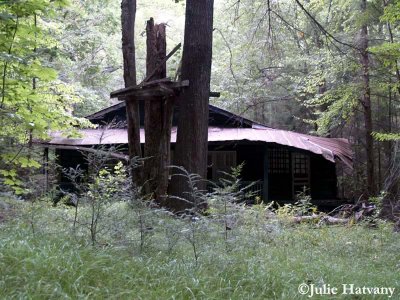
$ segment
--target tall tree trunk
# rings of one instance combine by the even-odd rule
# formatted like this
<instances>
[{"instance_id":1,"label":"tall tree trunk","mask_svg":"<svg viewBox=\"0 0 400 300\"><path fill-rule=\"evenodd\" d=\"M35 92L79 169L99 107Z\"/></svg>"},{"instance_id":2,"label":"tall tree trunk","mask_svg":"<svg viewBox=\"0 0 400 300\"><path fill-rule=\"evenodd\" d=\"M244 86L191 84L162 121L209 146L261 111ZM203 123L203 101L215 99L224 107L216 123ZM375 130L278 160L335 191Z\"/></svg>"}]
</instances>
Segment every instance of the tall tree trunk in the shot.
<instances>
[{"instance_id":1,"label":"tall tree trunk","mask_svg":"<svg viewBox=\"0 0 400 300\"><path fill-rule=\"evenodd\" d=\"M368 28L367 24L364 19L360 32L360 60L362 68L362 83L363 87L361 99L361 103L363 108L365 132L366 147L365 145L367 164L367 190L370 197L376 194L376 187L374 165L374 143L372 134L373 130L371 100L369 77L369 66L368 43ZM361 10L363 13L363 18L365 18L367 7L367 0L361 0Z\"/></svg>"},{"instance_id":2,"label":"tall tree trunk","mask_svg":"<svg viewBox=\"0 0 400 300\"><path fill-rule=\"evenodd\" d=\"M136 85L136 76L135 53L134 31L136 10L136 0L122 0L121 5L122 39L122 44L124 75L125 88ZM140 125L139 102L131 98L126 98L126 104L127 123L128 131L128 140L129 154L131 166L132 177L135 184L141 185L141 172L140 168L134 168L132 163L135 158L141 158L140 133Z\"/></svg>"},{"instance_id":3,"label":"tall tree trunk","mask_svg":"<svg viewBox=\"0 0 400 300\"><path fill-rule=\"evenodd\" d=\"M176 146L174 156L174 164L183 167L189 172L193 174L197 174L206 179L207 169L209 98L212 54L213 10L213 0L186 0L186 11L185 30L181 76L182 80L189 80L189 87L183 91L179 97L179 116L177 138ZM191 192L186 179L181 176L173 176L170 191L171 195L185 198L191 202L191 204L186 202L172 199L170 205L174 209L179 211L185 208L193 206L197 200L192 197L188 197L188 192ZM205 182L199 185L200 190L205 188Z\"/></svg>"},{"instance_id":4,"label":"tall tree trunk","mask_svg":"<svg viewBox=\"0 0 400 300\"><path fill-rule=\"evenodd\" d=\"M388 123L387 132L390 133L392 132L392 100L396 95L392 95L391 88L389 88L388 91L389 95L388 108ZM398 65L398 60L394 58L393 64L395 68L396 79L397 83L397 94L400 95L400 71ZM393 144L391 140L386 142L387 147L386 156L388 164L389 168L392 160L392 158ZM391 24L388 20L386 23L387 29L389 36L389 40L391 44L394 44L395 42ZM385 8L389 4L389 0L385 1L384 2L384 6Z\"/></svg>"},{"instance_id":5,"label":"tall tree trunk","mask_svg":"<svg viewBox=\"0 0 400 300\"><path fill-rule=\"evenodd\" d=\"M144 154L146 158L144 162L144 170L145 189L146 193L151 195L159 204L164 205L165 198L167 193L170 158L170 147L171 131L173 111L173 98L168 97L164 99L147 100L145 103L145 139ZM147 60L146 69L147 77L154 73L155 74L148 81L165 78L166 76L166 64L165 60L166 54L166 36L164 24L154 24L152 17L147 23L146 31L147 39Z\"/></svg>"}]
</instances>

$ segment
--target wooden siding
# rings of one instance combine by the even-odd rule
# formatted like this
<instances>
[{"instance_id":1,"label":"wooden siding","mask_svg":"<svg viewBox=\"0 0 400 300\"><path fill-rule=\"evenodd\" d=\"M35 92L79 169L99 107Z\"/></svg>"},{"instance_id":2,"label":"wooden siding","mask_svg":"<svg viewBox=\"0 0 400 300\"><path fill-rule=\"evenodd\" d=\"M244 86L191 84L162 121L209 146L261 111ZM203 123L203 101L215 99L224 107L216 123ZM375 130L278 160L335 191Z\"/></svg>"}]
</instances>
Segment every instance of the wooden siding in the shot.
<instances>
[{"instance_id":1,"label":"wooden siding","mask_svg":"<svg viewBox=\"0 0 400 300\"><path fill-rule=\"evenodd\" d=\"M220 142L209 144L209 151L213 152L218 151L232 154L234 151L237 165L244 162L241 179L246 182L259 182L258 186L260 186L264 180L264 158L267 156L269 169L268 176L268 201L280 201L285 202L294 200L293 169L293 158L294 153L298 153L303 154L309 157L309 188L312 199L316 201L337 199L337 187L336 168L335 164L326 160L322 156L303 151L290 147L280 146L276 144L269 144L267 148L265 143L244 142L240 143L227 143ZM56 152L58 159L58 163L64 168L75 168L79 163L83 169L87 169L87 163L82 155L79 151L73 150L58 149ZM60 174L60 182L64 188L68 185L68 180L65 175ZM216 170L212 170L208 173L209 181L215 179ZM278 161L272 161L270 160L279 157ZM265 151L267 151L267 155L265 157ZM263 195L262 191L259 195Z\"/></svg>"}]
</instances>

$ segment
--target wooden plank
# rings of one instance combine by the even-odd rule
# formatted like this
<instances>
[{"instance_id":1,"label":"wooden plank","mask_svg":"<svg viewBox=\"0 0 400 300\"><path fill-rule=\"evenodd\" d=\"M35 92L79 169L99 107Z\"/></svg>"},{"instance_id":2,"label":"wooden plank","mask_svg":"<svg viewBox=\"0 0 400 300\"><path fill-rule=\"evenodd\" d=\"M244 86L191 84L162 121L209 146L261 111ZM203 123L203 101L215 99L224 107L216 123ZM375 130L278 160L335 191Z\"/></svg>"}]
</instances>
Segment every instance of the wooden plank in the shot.
<instances>
[{"instance_id":1,"label":"wooden plank","mask_svg":"<svg viewBox=\"0 0 400 300\"><path fill-rule=\"evenodd\" d=\"M149 100L146 98L151 97L159 97L172 96L174 93L174 91L189 86L189 80L185 80L180 82L162 81L154 83L150 86L146 86L138 89L136 88L129 88L117 94L111 93L113 94L112 98L118 97L121 100L126 100L125 98L128 96L133 96L136 98L141 97L145 98L136 100Z\"/></svg>"},{"instance_id":2,"label":"wooden plank","mask_svg":"<svg viewBox=\"0 0 400 300\"><path fill-rule=\"evenodd\" d=\"M189 80L182 80L184 81L172 82L167 84L168 87L174 89L178 89L186 87L190 86L189 85Z\"/></svg>"},{"instance_id":3,"label":"wooden plank","mask_svg":"<svg viewBox=\"0 0 400 300\"><path fill-rule=\"evenodd\" d=\"M210 96L209 94L210 97L219 98L221 94L220 92L211 92L210 90Z\"/></svg>"},{"instance_id":4,"label":"wooden plank","mask_svg":"<svg viewBox=\"0 0 400 300\"><path fill-rule=\"evenodd\" d=\"M159 84L158 87L158 91L166 96L170 96L174 95L174 90L172 89L168 86L163 84Z\"/></svg>"},{"instance_id":5,"label":"wooden plank","mask_svg":"<svg viewBox=\"0 0 400 300\"><path fill-rule=\"evenodd\" d=\"M135 100L160 100L164 97L174 96L174 90L170 88L167 86L161 85L160 85L147 89L133 90L123 96L131 96L128 98L132 98ZM123 100L127 100L126 98Z\"/></svg>"},{"instance_id":6,"label":"wooden plank","mask_svg":"<svg viewBox=\"0 0 400 300\"><path fill-rule=\"evenodd\" d=\"M170 78L164 78L162 79L154 80L143 84L142 86L138 85L133 86L117 90L110 93L111 98L114 98L119 96L123 94L124 95L129 92L132 91L141 89L141 88L153 86L159 84L157 83L161 83L172 82Z\"/></svg>"}]
</instances>

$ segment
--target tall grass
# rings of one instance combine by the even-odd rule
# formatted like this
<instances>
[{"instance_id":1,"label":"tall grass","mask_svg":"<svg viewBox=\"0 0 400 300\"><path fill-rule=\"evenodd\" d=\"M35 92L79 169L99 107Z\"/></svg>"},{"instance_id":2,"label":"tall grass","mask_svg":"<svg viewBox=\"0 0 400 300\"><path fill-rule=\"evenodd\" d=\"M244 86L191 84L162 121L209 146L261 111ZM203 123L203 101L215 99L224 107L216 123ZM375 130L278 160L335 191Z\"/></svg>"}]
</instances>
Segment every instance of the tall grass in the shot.
<instances>
[{"instance_id":1,"label":"tall grass","mask_svg":"<svg viewBox=\"0 0 400 300\"><path fill-rule=\"evenodd\" d=\"M366 226L317 226L308 224L289 226L275 218L269 218L261 205L252 208L238 207L230 214L235 220L235 225L227 232L225 227L226 222L212 216L201 218L177 218L163 211L142 207L140 217L145 227L140 227L137 208L122 201L108 205L99 219L98 235L94 247L90 238L90 228L84 224L90 217L90 206L81 205L78 220L78 230L73 230L74 209L62 206L57 207L41 202L32 205L14 201L7 201L13 208L12 217L0 224L0 299L304 299L308 297L298 294L298 284L305 282L320 285L325 283L335 287L347 282L362 286L387 286L396 288L395 300L400 298L400 237L393 233L390 227L383 223L372 229ZM193 225L196 221L196 245L198 257L194 257L190 231ZM33 214L36 231L32 231L30 221ZM367 299L363 296L357 299Z\"/></svg>"}]
</instances>

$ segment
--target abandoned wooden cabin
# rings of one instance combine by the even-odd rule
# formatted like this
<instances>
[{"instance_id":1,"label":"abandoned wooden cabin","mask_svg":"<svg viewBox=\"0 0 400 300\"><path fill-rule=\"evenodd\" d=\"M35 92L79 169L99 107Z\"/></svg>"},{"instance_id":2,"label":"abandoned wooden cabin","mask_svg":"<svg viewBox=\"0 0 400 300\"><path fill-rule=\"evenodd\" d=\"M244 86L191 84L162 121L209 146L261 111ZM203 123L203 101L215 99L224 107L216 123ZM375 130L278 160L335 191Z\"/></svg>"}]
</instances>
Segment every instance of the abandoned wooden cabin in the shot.
<instances>
[{"instance_id":1,"label":"abandoned wooden cabin","mask_svg":"<svg viewBox=\"0 0 400 300\"><path fill-rule=\"evenodd\" d=\"M259 196L265 201L292 201L298 193L306 188L315 203L323 205L338 199L337 176L337 164L351 168L352 162L352 150L347 140L336 138L325 138L270 128L211 105L209 109L208 154L208 180L217 181L222 175L221 171L228 172L235 166L243 162L242 181L247 182L258 182L253 188L259 191ZM87 117L92 123L100 125L97 129L90 129L80 130L81 138L66 138L59 134L54 134L51 140L42 144L48 148L55 148L59 165L65 168L75 167L79 164L84 168L88 166L82 151L101 145L111 145L118 146L126 155L128 139L127 134L125 101L97 112ZM174 112L171 142L172 156L176 137L177 111ZM68 185L68 180L60 174L60 183L64 186ZM144 130L141 129L141 142L144 143ZM140 121L142 126L144 121L143 108ZM113 122L114 126L103 126Z\"/></svg>"}]
</instances>

